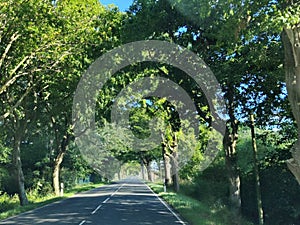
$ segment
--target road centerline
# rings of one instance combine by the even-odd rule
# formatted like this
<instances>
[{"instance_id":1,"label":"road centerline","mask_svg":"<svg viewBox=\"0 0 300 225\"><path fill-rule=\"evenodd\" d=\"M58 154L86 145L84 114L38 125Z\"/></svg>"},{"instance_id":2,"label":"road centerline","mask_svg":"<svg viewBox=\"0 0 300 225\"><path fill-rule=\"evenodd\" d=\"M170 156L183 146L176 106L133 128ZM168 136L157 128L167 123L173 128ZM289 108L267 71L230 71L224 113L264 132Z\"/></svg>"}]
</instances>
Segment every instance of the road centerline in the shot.
<instances>
[{"instance_id":1,"label":"road centerline","mask_svg":"<svg viewBox=\"0 0 300 225\"><path fill-rule=\"evenodd\" d=\"M82 222L78 225L83 225L86 221L87 220L85 220L81 221Z\"/></svg>"},{"instance_id":2,"label":"road centerline","mask_svg":"<svg viewBox=\"0 0 300 225\"><path fill-rule=\"evenodd\" d=\"M29 212L0 222L0 224L21 224L25 225L38 224L52 225L53 224L60 225L71 224L84 225L88 224L95 225L101 224L108 225L139 225L144 224L163 225L172 225L177 224L186 225L173 210L169 208L167 204L160 200L145 183L138 179L126 179L118 182L114 184L99 188L94 189L88 192L79 194L72 198L51 205L47 207L43 207Z\"/></svg>"},{"instance_id":3,"label":"road centerline","mask_svg":"<svg viewBox=\"0 0 300 225\"><path fill-rule=\"evenodd\" d=\"M92 215L96 213L102 206L102 204L98 205L96 209L91 213Z\"/></svg>"},{"instance_id":4,"label":"road centerline","mask_svg":"<svg viewBox=\"0 0 300 225\"><path fill-rule=\"evenodd\" d=\"M109 201L111 197L109 197L105 199L102 203L104 203L104 204L108 202Z\"/></svg>"},{"instance_id":5,"label":"road centerline","mask_svg":"<svg viewBox=\"0 0 300 225\"><path fill-rule=\"evenodd\" d=\"M110 196L111 197L106 198L101 204L97 206L95 210L91 212L91 215L94 215L103 205L103 204L107 203L110 199L112 197L125 185L123 184L119 187L118 188L118 189L113 192Z\"/></svg>"},{"instance_id":6,"label":"road centerline","mask_svg":"<svg viewBox=\"0 0 300 225\"><path fill-rule=\"evenodd\" d=\"M125 185L125 183L121 185L115 192L111 194L111 198L112 197Z\"/></svg>"}]
</instances>

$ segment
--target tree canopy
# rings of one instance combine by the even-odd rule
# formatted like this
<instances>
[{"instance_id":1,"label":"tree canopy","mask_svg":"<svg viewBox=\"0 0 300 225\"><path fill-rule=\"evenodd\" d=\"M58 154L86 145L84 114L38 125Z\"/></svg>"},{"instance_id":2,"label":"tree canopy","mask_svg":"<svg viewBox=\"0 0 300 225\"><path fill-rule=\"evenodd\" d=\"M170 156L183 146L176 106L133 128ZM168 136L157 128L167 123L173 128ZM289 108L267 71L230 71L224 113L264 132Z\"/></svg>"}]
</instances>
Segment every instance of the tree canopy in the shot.
<instances>
[{"instance_id":1,"label":"tree canopy","mask_svg":"<svg viewBox=\"0 0 300 225\"><path fill-rule=\"evenodd\" d=\"M60 182L64 182L68 188L87 177L109 181L122 176L124 170L137 174L137 164L141 165L141 174L147 171L149 181L159 177L169 189L182 192L202 201L207 194L216 204L227 206L235 223L240 225L243 217L254 223L267 224L296 224L299 220L300 211L299 207L300 157L299 67L300 63L300 5L298 1L288 0L239 1L235 0L226 1L194 0L188 1L166 0L134 0L127 12L120 12L115 6L105 7L97 0L78 1L18 0L0 1L0 193L17 194L21 205L28 204L28 193L35 189L41 196L50 193L60 194ZM82 81L102 58L118 47L131 46L144 40L171 43L178 48L180 54L172 56L160 55L162 61L139 60L117 71L100 84L93 83L92 78L82 85ZM203 60L203 67L210 69L220 88L218 95L224 100L225 106L221 114L215 107L216 102L207 96L206 89L211 81L202 80L202 86L185 71L162 60L181 57L187 50ZM102 89L80 106L94 102L94 109L87 108L76 114L74 105L79 87L82 94L89 97L89 91L100 85ZM86 115L92 115L96 122L78 134L76 124L83 121ZM83 148L76 139L91 128L95 134ZM120 56L132 56L129 51L109 58L115 65L132 60ZM189 102L171 101L169 87L181 99L188 98ZM157 53L150 48L140 54L146 59ZM217 122L224 123L224 133L216 128ZM206 149L218 141L216 150ZM190 65L192 59L187 59L186 65ZM255 124L248 119L255 117ZM100 75L93 71L94 78ZM208 158L210 165L204 166ZM257 152L251 150L257 146Z\"/></svg>"}]
</instances>

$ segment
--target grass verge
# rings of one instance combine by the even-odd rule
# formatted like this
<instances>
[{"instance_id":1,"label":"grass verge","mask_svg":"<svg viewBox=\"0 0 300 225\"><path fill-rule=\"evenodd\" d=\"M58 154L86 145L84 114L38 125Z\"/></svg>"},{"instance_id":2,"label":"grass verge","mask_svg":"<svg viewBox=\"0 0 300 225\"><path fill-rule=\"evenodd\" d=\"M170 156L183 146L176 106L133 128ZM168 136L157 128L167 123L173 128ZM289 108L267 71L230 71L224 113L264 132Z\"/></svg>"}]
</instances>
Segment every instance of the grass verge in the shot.
<instances>
[{"instance_id":1,"label":"grass verge","mask_svg":"<svg viewBox=\"0 0 300 225\"><path fill-rule=\"evenodd\" d=\"M175 193L171 191L163 192L163 185L160 183L148 183L149 187L170 205L191 225L232 225L234 220L230 212L227 207L218 203L211 204L199 201L181 193ZM243 220L242 224L247 225L252 224L248 222Z\"/></svg>"},{"instance_id":2,"label":"grass verge","mask_svg":"<svg viewBox=\"0 0 300 225\"><path fill-rule=\"evenodd\" d=\"M55 195L51 194L50 194L46 196L37 196L32 194L28 194L29 205L23 206L23 207L19 205L19 201L17 195L15 195L11 197L6 194L0 196L0 220L6 219L7 218L39 207L61 200L68 198L76 194L77 193L87 191L101 186L105 184L102 183L98 183L100 184L88 184L75 186L75 187L65 192L63 197L56 197Z\"/></svg>"}]
</instances>

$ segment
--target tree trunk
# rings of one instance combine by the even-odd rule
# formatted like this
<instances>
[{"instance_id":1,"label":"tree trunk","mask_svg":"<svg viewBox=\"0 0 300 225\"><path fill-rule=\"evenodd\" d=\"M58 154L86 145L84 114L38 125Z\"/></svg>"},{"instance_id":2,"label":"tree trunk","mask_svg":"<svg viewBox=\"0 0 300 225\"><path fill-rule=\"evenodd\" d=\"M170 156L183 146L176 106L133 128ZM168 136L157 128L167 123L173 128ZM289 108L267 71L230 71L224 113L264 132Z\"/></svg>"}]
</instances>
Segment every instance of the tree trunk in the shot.
<instances>
[{"instance_id":1,"label":"tree trunk","mask_svg":"<svg viewBox=\"0 0 300 225\"><path fill-rule=\"evenodd\" d=\"M166 154L164 154L164 166L165 174L164 183L167 187L171 185L171 170L170 157Z\"/></svg>"},{"instance_id":2,"label":"tree trunk","mask_svg":"<svg viewBox=\"0 0 300 225\"><path fill-rule=\"evenodd\" d=\"M178 142L176 133L174 132L172 139L173 139L172 142L171 146L169 146L170 150L171 166L172 174L172 179L173 187L175 191L175 192L179 192L179 177L178 154Z\"/></svg>"},{"instance_id":3,"label":"tree trunk","mask_svg":"<svg viewBox=\"0 0 300 225\"><path fill-rule=\"evenodd\" d=\"M141 158L141 167L142 179L145 180L145 168L143 160Z\"/></svg>"},{"instance_id":4,"label":"tree trunk","mask_svg":"<svg viewBox=\"0 0 300 225\"><path fill-rule=\"evenodd\" d=\"M56 196L60 196L60 166L63 160L64 155L65 153L61 151L60 151L58 155L55 160L54 164L53 175L53 184L54 192Z\"/></svg>"},{"instance_id":5,"label":"tree trunk","mask_svg":"<svg viewBox=\"0 0 300 225\"><path fill-rule=\"evenodd\" d=\"M237 164L237 157L236 146L238 138L238 129L239 123L235 116L235 104L234 93L235 87L229 83L228 88L226 95L227 101L227 108L229 117L226 128L223 141L223 145L225 152L225 161L227 173L229 184L229 200L230 208L235 218L234 224L240 224L241 216L241 200L240 189L241 183L238 169Z\"/></svg>"},{"instance_id":6,"label":"tree trunk","mask_svg":"<svg viewBox=\"0 0 300 225\"><path fill-rule=\"evenodd\" d=\"M164 184L167 188L168 187L171 185L171 171L170 158L167 153L166 148L166 146L163 141L162 146L162 153L164 161L164 174L165 172L164 179Z\"/></svg>"},{"instance_id":7,"label":"tree trunk","mask_svg":"<svg viewBox=\"0 0 300 225\"><path fill-rule=\"evenodd\" d=\"M170 186L170 182L172 178L172 183L175 191L178 192L180 187L179 183L178 164L178 142L176 132L173 132L172 136L172 140L170 144L168 142L165 138L163 134L161 135L162 137L162 153L164 158L165 176L165 187Z\"/></svg>"},{"instance_id":8,"label":"tree trunk","mask_svg":"<svg viewBox=\"0 0 300 225\"><path fill-rule=\"evenodd\" d=\"M180 187L179 182L178 165L178 155L177 150L174 150L171 157L172 175L172 181L175 192L179 192Z\"/></svg>"},{"instance_id":9,"label":"tree trunk","mask_svg":"<svg viewBox=\"0 0 300 225\"><path fill-rule=\"evenodd\" d=\"M28 200L26 195L24 182L25 182L24 176L22 168L21 157L21 153L20 148L21 140L22 136L20 132L23 132L20 130L24 128L20 127L17 127L20 128L16 130L14 137L13 156L13 164L14 166L17 183L18 189L18 196L20 201L20 205L23 206L28 204Z\"/></svg>"},{"instance_id":10,"label":"tree trunk","mask_svg":"<svg viewBox=\"0 0 300 225\"><path fill-rule=\"evenodd\" d=\"M67 147L69 143L71 136L71 134L67 133L65 136L64 135L60 144L57 148L58 155L57 156L54 163L53 174L53 187L55 195L58 196L60 195L60 167L63 160L65 154L67 150Z\"/></svg>"},{"instance_id":11,"label":"tree trunk","mask_svg":"<svg viewBox=\"0 0 300 225\"><path fill-rule=\"evenodd\" d=\"M148 180L151 182L153 182L153 177L152 174L153 176L151 166L151 162L147 162L146 167L147 168Z\"/></svg>"},{"instance_id":12,"label":"tree trunk","mask_svg":"<svg viewBox=\"0 0 300 225\"><path fill-rule=\"evenodd\" d=\"M300 185L300 25L299 25L292 28L288 28L284 29L282 36L283 46L284 44L285 58L285 65L286 83L288 92L288 96L293 113L298 126L298 139L294 145L291 150L292 156L287 162L288 167L293 174L296 178Z\"/></svg>"},{"instance_id":13,"label":"tree trunk","mask_svg":"<svg viewBox=\"0 0 300 225\"><path fill-rule=\"evenodd\" d=\"M121 173L121 168L118 172L118 180L121 180L122 179L121 176L122 178Z\"/></svg>"},{"instance_id":14,"label":"tree trunk","mask_svg":"<svg viewBox=\"0 0 300 225\"><path fill-rule=\"evenodd\" d=\"M255 181L257 202L257 206L258 214L259 225L263 225L264 223L264 219L262 201L261 194L260 183L259 168L257 158L257 147L256 142L255 127L255 123L254 116L252 115L250 115L250 120L251 124L250 129L251 127L251 133L253 152L254 169Z\"/></svg>"},{"instance_id":15,"label":"tree trunk","mask_svg":"<svg viewBox=\"0 0 300 225\"><path fill-rule=\"evenodd\" d=\"M241 207L240 186L240 179L239 172L237 168L237 156L236 152L237 132L237 125L236 121L231 124L234 125L232 131L230 132L228 127L227 126L224 138L224 146L226 158L225 157L226 164L227 174L229 181L229 194L230 208L236 219L236 224L239 224L241 216Z\"/></svg>"}]
</instances>

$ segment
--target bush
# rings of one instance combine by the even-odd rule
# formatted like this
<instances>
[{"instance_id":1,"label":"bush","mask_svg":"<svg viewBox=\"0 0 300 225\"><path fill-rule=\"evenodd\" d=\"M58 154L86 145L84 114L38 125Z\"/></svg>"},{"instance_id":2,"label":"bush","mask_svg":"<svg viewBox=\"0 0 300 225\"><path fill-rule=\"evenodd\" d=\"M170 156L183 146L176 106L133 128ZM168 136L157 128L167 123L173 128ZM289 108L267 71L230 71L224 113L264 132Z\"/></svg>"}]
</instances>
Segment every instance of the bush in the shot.
<instances>
[{"instance_id":1,"label":"bush","mask_svg":"<svg viewBox=\"0 0 300 225\"><path fill-rule=\"evenodd\" d=\"M9 194L5 193L0 193L0 213L1 213L14 208L18 206L19 204L19 200L17 195L16 194L11 196Z\"/></svg>"},{"instance_id":2,"label":"bush","mask_svg":"<svg viewBox=\"0 0 300 225\"><path fill-rule=\"evenodd\" d=\"M286 224L299 224L300 218L300 190L296 180L288 169L285 161L290 158L291 154L289 150L291 146L291 140L287 140L278 133L271 131L260 131L259 129L257 141L260 175L261 191L264 214L265 224L275 225ZM258 223L258 218L255 183L253 169L252 142L248 131L241 134L243 137L239 140L238 149L238 163L241 173L241 188L242 210L243 215L255 223Z\"/></svg>"},{"instance_id":3,"label":"bush","mask_svg":"<svg viewBox=\"0 0 300 225\"><path fill-rule=\"evenodd\" d=\"M64 183L64 188L66 189L70 189L74 187L76 185L77 181L77 175L76 171L73 171L67 168L63 168L65 167L61 168L60 174L61 182Z\"/></svg>"},{"instance_id":4,"label":"bush","mask_svg":"<svg viewBox=\"0 0 300 225\"><path fill-rule=\"evenodd\" d=\"M224 166L220 164L214 164L208 168L204 171L198 174L194 179L194 184L192 188L191 187L192 193L189 194L196 199L201 200L199 201L204 201L213 203L218 202L225 204L227 203L228 193L228 181L226 176L226 172L223 172L226 170L225 166Z\"/></svg>"},{"instance_id":5,"label":"bush","mask_svg":"<svg viewBox=\"0 0 300 225\"><path fill-rule=\"evenodd\" d=\"M13 177L15 176L8 176L4 178L6 179L4 180L3 181L3 187L2 191L3 191L9 194L9 195L13 195L17 193L18 191L15 178Z\"/></svg>"}]
</instances>

